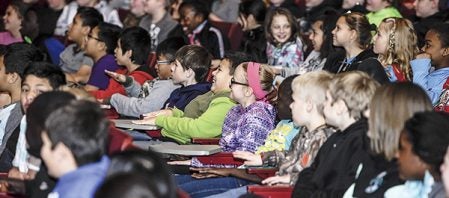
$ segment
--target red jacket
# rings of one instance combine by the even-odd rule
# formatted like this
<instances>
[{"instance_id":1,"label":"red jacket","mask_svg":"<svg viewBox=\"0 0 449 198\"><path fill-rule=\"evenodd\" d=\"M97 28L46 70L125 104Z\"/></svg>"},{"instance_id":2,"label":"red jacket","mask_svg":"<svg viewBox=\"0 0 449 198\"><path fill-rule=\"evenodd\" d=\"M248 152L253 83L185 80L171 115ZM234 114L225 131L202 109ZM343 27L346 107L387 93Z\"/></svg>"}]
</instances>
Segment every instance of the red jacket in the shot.
<instances>
[{"instance_id":1,"label":"red jacket","mask_svg":"<svg viewBox=\"0 0 449 198\"><path fill-rule=\"evenodd\" d=\"M109 86L105 90L101 90L93 91L90 93L97 99L103 99L110 98L113 94L118 93L123 94L121 95L126 95L125 87L112 78L110 78ZM142 85L145 81L154 79L151 75L146 72L137 70L135 70L127 75L133 77L135 81ZM126 74L128 69L124 68L116 71L117 73L122 74Z\"/></svg>"}]
</instances>

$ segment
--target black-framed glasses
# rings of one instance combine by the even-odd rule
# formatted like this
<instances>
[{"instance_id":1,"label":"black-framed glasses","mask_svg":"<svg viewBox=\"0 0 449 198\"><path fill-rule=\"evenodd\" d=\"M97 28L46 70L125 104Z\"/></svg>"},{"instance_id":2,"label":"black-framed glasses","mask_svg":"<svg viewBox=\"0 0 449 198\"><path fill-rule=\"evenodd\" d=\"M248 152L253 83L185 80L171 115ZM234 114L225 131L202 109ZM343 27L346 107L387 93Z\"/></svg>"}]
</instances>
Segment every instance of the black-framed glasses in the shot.
<instances>
[{"instance_id":1,"label":"black-framed glasses","mask_svg":"<svg viewBox=\"0 0 449 198\"><path fill-rule=\"evenodd\" d=\"M95 37L90 34L86 35L89 37L87 38L91 38L100 42L104 42L100 39Z\"/></svg>"},{"instance_id":2,"label":"black-framed glasses","mask_svg":"<svg viewBox=\"0 0 449 198\"><path fill-rule=\"evenodd\" d=\"M249 86L249 84L238 82L234 80L236 79L232 78L231 79L231 85L234 84L245 86Z\"/></svg>"}]
</instances>

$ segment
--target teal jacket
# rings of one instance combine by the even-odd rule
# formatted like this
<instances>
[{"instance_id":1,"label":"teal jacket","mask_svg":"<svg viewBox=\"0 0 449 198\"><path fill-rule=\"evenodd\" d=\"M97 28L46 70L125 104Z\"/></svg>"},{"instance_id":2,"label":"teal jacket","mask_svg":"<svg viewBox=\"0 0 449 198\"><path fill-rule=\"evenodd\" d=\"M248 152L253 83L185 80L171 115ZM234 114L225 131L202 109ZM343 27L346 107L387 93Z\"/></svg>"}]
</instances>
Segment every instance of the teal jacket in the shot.
<instances>
[{"instance_id":1,"label":"teal jacket","mask_svg":"<svg viewBox=\"0 0 449 198\"><path fill-rule=\"evenodd\" d=\"M229 97L217 97L210 102L206 111L196 118L185 117L184 112L178 109L173 109L173 116L160 116L156 118L156 125L163 128L161 133L164 137L168 137L173 139L182 144L190 143L190 138L209 138L218 137L221 135L223 123L227 113L235 104Z\"/></svg>"}]
</instances>

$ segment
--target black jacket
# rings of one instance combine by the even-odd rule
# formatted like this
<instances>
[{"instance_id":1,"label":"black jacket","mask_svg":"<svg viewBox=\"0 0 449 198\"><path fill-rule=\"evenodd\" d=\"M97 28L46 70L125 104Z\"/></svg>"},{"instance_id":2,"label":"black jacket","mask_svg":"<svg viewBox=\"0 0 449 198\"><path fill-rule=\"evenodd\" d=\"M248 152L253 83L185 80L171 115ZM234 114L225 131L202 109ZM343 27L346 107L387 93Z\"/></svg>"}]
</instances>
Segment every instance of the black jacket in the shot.
<instances>
[{"instance_id":1,"label":"black jacket","mask_svg":"<svg viewBox=\"0 0 449 198\"><path fill-rule=\"evenodd\" d=\"M447 11L441 11L431 16L424 18L421 19L415 22L413 25L418 37L418 45L420 48L424 46L425 42L425 35L426 33L433 25L449 21L449 10L445 10Z\"/></svg>"},{"instance_id":2,"label":"black jacket","mask_svg":"<svg viewBox=\"0 0 449 198\"><path fill-rule=\"evenodd\" d=\"M355 58L350 64L343 62L341 63L339 67L330 68L330 72L337 73L348 71L353 71L357 70L365 72L368 74L380 83L383 84L388 83L389 81L388 77L383 67L379 61L378 62L377 55L370 49L368 49L363 51L358 55Z\"/></svg>"},{"instance_id":3,"label":"black jacket","mask_svg":"<svg viewBox=\"0 0 449 198\"><path fill-rule=\"evenodd\" d=\"M266 63L267 61L267 56L266 51L267 41L265 37L264 28L263 26L259 26L259 27L248 31L244 33L241 45L241 50L246 53L250 55L253 59L254 58L256 62L262 63Z\"/></svg>"},{"instance_id":4,"label":"black jacket","mask_svg":"<svg viewBox=\"0 0 449 198\"><path fill-rule=\"evenodd\" d=\"M367 154L365 149L368 142L368 138L366 134L368 129L368 124L366 119L361 119L351 125L343 131L339 131L330 136L320 149L314 161L311 166L305 169L299 174L298 179L293 192L293 197L341 197L344 193L354 181L358 165L363 162L363 159L366 158Z\"/></svg>"}]
</instances>

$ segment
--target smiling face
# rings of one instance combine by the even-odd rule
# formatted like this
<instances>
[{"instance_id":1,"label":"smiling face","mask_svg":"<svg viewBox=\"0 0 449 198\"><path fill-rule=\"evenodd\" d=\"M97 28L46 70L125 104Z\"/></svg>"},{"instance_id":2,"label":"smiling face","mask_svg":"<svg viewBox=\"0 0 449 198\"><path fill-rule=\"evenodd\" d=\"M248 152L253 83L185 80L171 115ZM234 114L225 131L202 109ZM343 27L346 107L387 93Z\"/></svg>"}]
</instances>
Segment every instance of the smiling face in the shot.
<instances>
[{"instance_id":1,"label":"smiling face","mask_svg":"<svg viewBox=\"0 0 449 198\"><path fill-rule=\"evenodd\" d=\"M323 21L318 21L314 23L313 22L312 28L312 32L309 37L312 42L312 44L315 52L316 51L320 51L321 48L323 43L324 32L322 31Z\"/></svg>"},{"instance_id":2,"label":"smiling face","mask_svg":"<svg viewBox=\"0 0 449 198\"><path fill-rule=\"evenodd\" d=\"M181 8L179 12L180 14L180 23L183 27L183 30L187 33L193 33L191 32L197 28L203 21L202 17L193 11L190 7L184 7L186 6L182 7Z\"/></svg>"},{"instance_id":3,"label":"smiling face","mask_svg":"<svg viewBox=\"0 0 449 198\"><path fill-rule=\"evenodd\" d=\"M233 79L230 86L231 90L231 92L230 97L234 100L239 103L242 103L244 100L248 87L248 83L245 76L246 76L246 71L244 71L244 69L242 65L239 65L235 70L233 77Z\"/></svg>"},{"instance_id":4,"label":"smiling face","mask_svg":"<svg viewBox=\"0 0 449 198\"><path fill-rule=\"evenodd\" d=\"M332 31L333 37L333 45L338 46L342 46L342 47L346 46L350 44L351 40L349 35L352 34L352 31L346 22L344 17L340 17L337 22L336 25L335 29Z\"/></svg>"},{"instance_id":5,"label":"smiling face","mask_svg":"<svg viewBox=\"0 0 449 198\"><path fill-rule=\"evenodd\" d=\"M26 111L28 107L33 101L37 96L44 92L52 91L53 89L50 84L48 80L49 79L40 78L33 75L30 75L26 76L22 84L21 93L21 104L24 111Z\"/></svg>"},{"instance_id":6,"label":"smiling face","mask_svg":"<svg viewBox=\"0 0 449 198\"><path fill-rule=\"evenodd\" d=\"M283 43L287 42L290 38L292 34L291 24L289 22L286 16L284 15L275 15L273 18L270 28L273 38L276 43Z\"/></svg>"},{"instance_id":7,"label":"smiling face","mask_svg":"<svg viewBox=\"0 0 449 198\"><path fill-rule=\"evenodd\" d=\"M409 141L406 133L403 131L401 134L400 138L400 142L399 149L396 154L398 167L399 171L399 177L404 180L415 180L419 179L420 180L424 178L424 174L427 168L423 161L414 153L412 149L412 145Z\"/></svg>"},{"instance_id":8,"label":"smiling face","mask_svg":"<svg viewBox=\"0 0 449 198\"><path fill-rule=\"evenodd\" d=\"M213 77L213 83L211 89L214 93L218 93L217 92L229 90L229 86L231 82L231 80L233 76L231 75L230 74L230 70L231 64L229 60L227 59L225 59L221 61L220 64L216 70L212 73Z\"/></svg>"},{"instance_id":9,"label":"smiling face","mask_svg":"<svg viewBox=\"0 0 449 198\"><path fill-rule=\"evenodd\" d=\"M377 54L381 54L385 55L387 53L387 49L389 37L390 36L389 31L386 30L386 25L383 21L379 26L378 30L375 36L374 37L374 42L373 51Z\"/></svg>"},{"instance_id":10,"label":"smiling face","mask_svg":"<svg viewBox=\"0 0 449 198\"><path fill-rule=\"evenodd\" d=\"M5 30L10 31L19 31L21 27L22 19L17 12L12 6L8 6L5 14L3 17L4 26Z\"/></svg>"}]
</instances>

